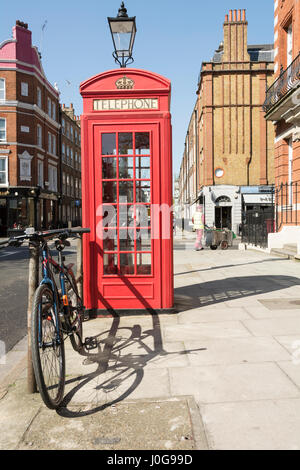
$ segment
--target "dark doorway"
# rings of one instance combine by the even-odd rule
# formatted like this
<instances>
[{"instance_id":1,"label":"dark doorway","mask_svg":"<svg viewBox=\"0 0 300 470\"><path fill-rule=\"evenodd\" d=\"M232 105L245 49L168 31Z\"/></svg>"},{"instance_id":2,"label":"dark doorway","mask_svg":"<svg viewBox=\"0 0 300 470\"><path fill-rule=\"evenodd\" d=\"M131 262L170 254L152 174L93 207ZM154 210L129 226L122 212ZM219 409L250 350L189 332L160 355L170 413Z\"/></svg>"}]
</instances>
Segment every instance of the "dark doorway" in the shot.
<instances>
[{"instance_id":1,"label":"dark doorway","mask_svg":"<svg viewBox=\"0 0 300 470\"><path fill-rule=\"evenodd\" d=\"M231 231L232 225L232 207L227 207L229 206L223 207L215 207L215 225L217 229L223 229L227 228Z\"/></svg>"}]
</instances>

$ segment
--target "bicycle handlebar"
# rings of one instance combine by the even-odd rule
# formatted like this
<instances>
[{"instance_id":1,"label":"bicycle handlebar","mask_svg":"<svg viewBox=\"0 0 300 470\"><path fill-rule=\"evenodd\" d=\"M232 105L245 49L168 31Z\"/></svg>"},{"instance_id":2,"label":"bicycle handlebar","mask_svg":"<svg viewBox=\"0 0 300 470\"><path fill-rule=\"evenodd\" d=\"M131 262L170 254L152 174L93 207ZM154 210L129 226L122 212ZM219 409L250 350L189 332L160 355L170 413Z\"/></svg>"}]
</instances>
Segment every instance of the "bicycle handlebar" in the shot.
<instances>
[{"instance_id":1,"label":"bicycle handlebar","mask_svg":"<svg viewBox=\"0 0 300 470\"><path fill-rule=\"evenodd\" d=\"M21 245L23 241L27 240L36 241L40 241L44 239L53 239L56 235L66 239L72 236L72 234L76 234L90 233L90 228L80 228L76 229L71 228L69 229L60 229L50 230L42 232L24 233L24 235L20 235L15 237L10 238L4 242L0 242L0 246L8 245L12 246L16 246Z\"/></svg>"}]
</instances>

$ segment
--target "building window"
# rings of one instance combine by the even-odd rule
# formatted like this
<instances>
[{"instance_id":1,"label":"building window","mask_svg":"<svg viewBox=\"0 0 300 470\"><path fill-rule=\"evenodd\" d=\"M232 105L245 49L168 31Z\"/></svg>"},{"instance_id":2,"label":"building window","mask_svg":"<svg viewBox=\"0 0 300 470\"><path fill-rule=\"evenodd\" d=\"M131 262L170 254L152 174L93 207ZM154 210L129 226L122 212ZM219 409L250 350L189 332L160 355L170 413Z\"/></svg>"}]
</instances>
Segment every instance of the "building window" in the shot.
<instances>
[{"instance_id":1,"label":"building window","mask_svg":"<svg viewBox=\"0 0 300 470\"><path fill-rule=\"evenodd\" d=\"M74 149L70 148L70 153L71 165L73 165L73 150Z\"/></svg>"},{"instance_id":2,"label":"building window","mask_svg":"<svg viewBox=\"0 0 300 470\"><path fill-rule=\"evenodd\" d=\"M44 186L44 162L40 160L38 160L38 184L42 189Z\"/></svg>"},{"instance_id":3,"label":"building window","mask_svg":"<svg viewBox=\"0 0 300 470\"><path fill-rule=\"evenodd\" d=\"M37 145L40 147L42 147L42 127L39 125L37 125Z\"/></svg>"},{"instance_id":4,"label":"building window","mask_svg":"<svg viewBox=\"0 0 300 470\"><path fill-rule=\"evenodd\" d=\"M287 29L287 67L292 63L293 59L293 31L292 24L290 24L290 25Z\"/></svg>"},{"instance_id":5,"label":"building window","mask_svg":"<svg viewBox=\"0 0 300 470\"><path fill-rule=\"evenodd\" d=\"M56 107L55 102L52 102L52 119L55 120L56 120Z\"/></svg>"},{"instance_id":6,"label":"building window","mask_svg":"<svg viewBox=\"0 0 300 470\"><path fill-rule=\"evenodd\" d=\"M63 171L62 178L62 191L64 195L66 192L66 175Z\"/></svg>"},{"instance_id":7,"label":"building window","mask_svg":"<svg viewBox=\"0 0 300 470\"><path fill-rule=\"evenodd\" d=\"M51 133L48 132L48 153L51 153L52 147L52 138Z\"/></svg>"},{"instance_id":8,"label":"building window","mask_svg":"<svg viewBox=\"0 0 300 470\"><path fill-rule=\"evenodd\" d=\"M42 95L41 90L38 86L37 89L37 106L40 108L42 108Z\"/></svg>"},{"instance_id":9,"label":"building window","mask_svg":"<svg viewBox=\"0 0 300 470\"><path fill-rule=\"evenodd\" d=\"M64 162L65 160L65 145L66 144L62 143L62 158Z\"/></svg>"},{"instance_id":10,"label":"building window","mask_svg":"<svg viewBox=\"0 0 300 470\"><path fill-rule=\"evenodd\" d=\"M2 118L0 118L0 142L6 142L6 119Z\"/></svg>"},{"instance_id":11,"label":"building window","mask_svg":"<svg viewBox=\"0 0 300 470\"><path fill-rule=\"evenodd\" d=\"M28 83L24 82L21 82L21 95L24 96L28 96Z\"/></svg>"},{"instance_id":12,"label":"building window","mask_svg":"<svg viewBox=\"0 0 300 470\"><path fill-rule=\"evenodd\" d=\"M73 142L73 128L71 125L70 130L70 137Z\"/></svg>"},{"instance_id":13,"label":"building window","mask_svg":"<svg viewBox=\"0 0 300 470\"><path fill-rule=\"evenodd\" d=\"M57 191L57 168L49 164L48 167L48 171L49 189L51 191Z\"/></svg>"},{"instance_id":14,"label":"building window","mask_svg":"<svg viewBox=\"0 0 300 470\"><path fill-rule=\"evenodd\" d=\"M6 99L5 94L6 94L5 91L5 80L4 78L0 78L0 101L4 101Z\"/></svg>"},{"instance_id":15,"label":"building window","mask_svg":"<svg viewBox=\"0 0 300 470\"><path fill-rule=\"evenodd\" d=\"M70 193L70 178L68 174L67 173L66 180L66 186L67 186L66 190L66 194L69 195Z\"/></svg>"},{"instance_id":16,"label":"building window","mask_svg":"<svg viewBox=\"0 0 300 470\"><path fill-rule=\"evenodd\" d=\"M50 117L51 117L52 111L52 103L49 97L47 99L47 112Z\"/></svg>"},{"instance_id":17,"label":"building window","mask_svg":"<svg viewBox=\"0 0 300 470\"><path fill-rule=\"evenodd\" d=\"M30 155L27 151L25 151L21 154L19 154L20 166L20 171L19 178L20 176L20 181L31 181L31 161L33 157L34 156Z\"/></svg>"},{"instance_id":18,"label":"building window","mask_svg":"<svg viewBox=\"0 0 300 470\"><path fill-rule=\"evenodd\" d=\"M65 119L62 119L62 133L65 134Z\"/></svg>"},{"instance_id":19,"label":"building window","mask_svg":"<svg viewBox=\"0 0 300 470\"><path fill-rule=\"evenodd\" d=\"M0 157L0 186L8 186L8 169L7 164L8 160L7 157Z\"/></svg>"},{"instance_id":20,"label":"building window","mask_svg":"<svg viewBox=\"0 0 300 470\"><path fill-rule=\"evenodd\" d=\"M56 155L56 136L52 135L52 154L55 155Z\"/></svg>"}]
</instances>

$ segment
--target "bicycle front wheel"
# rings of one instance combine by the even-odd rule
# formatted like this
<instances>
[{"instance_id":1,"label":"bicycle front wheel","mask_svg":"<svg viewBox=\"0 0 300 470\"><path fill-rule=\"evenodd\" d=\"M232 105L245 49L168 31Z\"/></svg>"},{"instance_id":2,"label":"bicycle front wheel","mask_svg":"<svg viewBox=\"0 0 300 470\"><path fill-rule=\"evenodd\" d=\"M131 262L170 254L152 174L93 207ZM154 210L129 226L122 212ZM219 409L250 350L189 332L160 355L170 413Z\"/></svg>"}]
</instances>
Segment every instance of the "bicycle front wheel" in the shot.
<instances>
[{"instance_id":1,"label":"bicycle front wheel","mask_svg":"<svg viewBox=\"0 0 300 470\"><path fill-rule=\"evenodd\" d=\"M31 335L32 333L32 360L38 389L46 406L51 409L57 409L63 398L65 382L65 356L63 336L61 330L59 321L55 313L55 308L53 292L47 285L41 285L36 291L33 303Z\"/></svg>"}]
</instances>

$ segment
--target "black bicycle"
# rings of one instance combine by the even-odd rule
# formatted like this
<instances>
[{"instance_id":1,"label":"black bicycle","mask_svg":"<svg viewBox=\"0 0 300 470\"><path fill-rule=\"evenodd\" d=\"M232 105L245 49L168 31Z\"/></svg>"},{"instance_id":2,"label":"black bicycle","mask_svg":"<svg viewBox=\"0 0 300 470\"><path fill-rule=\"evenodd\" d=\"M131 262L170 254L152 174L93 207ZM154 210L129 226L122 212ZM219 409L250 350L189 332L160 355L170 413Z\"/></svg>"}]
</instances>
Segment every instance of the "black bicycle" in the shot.
<instances>
[{"instance_id":1,"label":"black bicycle","mask_svg":"<svg viewBox=\"0 0 300 470\"><path fill-rule=\"evenodd\" d=\"M94 348L93 339L87 338L83 341L82 325L84 318L85 309L77 287L76 279L71 265L65 265L65 258L62 253L65 247L70 245L69 238L76 238L80 234L89 233L91 229L65 229L26 233L1 243L1 245L20 246L26 240L39 247L41 251L42 273L42 279L35 293L33 303L31 333L33 366L38 389L46 406L52 409L57 409L63 400L65 383L65 355L64 340L69 337L75 351L80 352L85 348L89 350ZM53 259L48 244L50 239L55 239L55 247L58 252L58 263ZM59 282L55 278L55 274L59 276Z\"/></svg>"}]
</instances>

